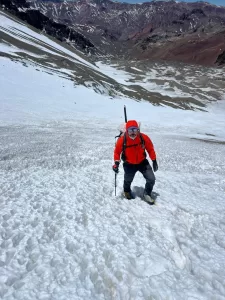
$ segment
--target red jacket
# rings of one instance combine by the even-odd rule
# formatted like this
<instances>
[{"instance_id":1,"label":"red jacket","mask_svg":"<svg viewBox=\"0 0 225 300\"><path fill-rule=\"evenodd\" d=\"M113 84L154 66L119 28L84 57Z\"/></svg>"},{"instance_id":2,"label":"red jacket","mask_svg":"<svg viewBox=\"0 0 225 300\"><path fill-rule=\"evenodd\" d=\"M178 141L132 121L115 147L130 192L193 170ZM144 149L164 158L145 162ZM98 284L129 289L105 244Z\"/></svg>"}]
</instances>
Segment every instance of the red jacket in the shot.
<instances>
[{"instance_id":1,"label":"red jacket","mask_svg":"<svg viewBox=\"0 0 225 300\"><path fill-rule=\"evenodd\" d=\"M146 135L142 133L141 134L145 143L145 146L143 150L142 144L141 137L140 139L140 134L133 140L129 137L127 133L125 133L126 135L126 145L124 153L125 151L126 162L133 164L139 164L146 158L144 149L145 150L147 151L151 160L155 160L156 159L156 155L155 153L153 144L150 138ZM117 141L114 152L114 161L120 161L121 154L123 150L123 146L124 136L121 136Z\"/></svg>"}]
</instances>

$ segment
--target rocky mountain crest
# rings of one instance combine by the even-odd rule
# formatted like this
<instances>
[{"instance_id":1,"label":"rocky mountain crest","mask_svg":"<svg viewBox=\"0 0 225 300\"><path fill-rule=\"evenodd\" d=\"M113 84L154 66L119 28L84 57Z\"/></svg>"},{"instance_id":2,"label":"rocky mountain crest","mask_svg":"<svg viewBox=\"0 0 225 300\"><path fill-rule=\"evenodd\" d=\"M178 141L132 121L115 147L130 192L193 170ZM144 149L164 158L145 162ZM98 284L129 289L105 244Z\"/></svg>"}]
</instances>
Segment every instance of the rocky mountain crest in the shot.
<instances>
[{"instance_id":1,"label":"rocky mountain crest","mask_svg":"<svg viewBox=\"0 0 225 300\"><path fill-rule=\"evenodd\" d=\"M100 49L102 54L118 57L137 59L162 60L179 61L189 63L195 63L205 65L225 65L225 7L220 7L204 2L187 3L183 2L167 1L155 1L138 4L134 4L115 2L108 0L80 0L76 1L46 0L29 0L30 7L33 11L37 10L54 23L61 24L81 35L88 45L88 48ZM21 2L18 0L0 0L0 2ZM66 34L68 39L68 31Z\"/></svg>"}]
</instances>

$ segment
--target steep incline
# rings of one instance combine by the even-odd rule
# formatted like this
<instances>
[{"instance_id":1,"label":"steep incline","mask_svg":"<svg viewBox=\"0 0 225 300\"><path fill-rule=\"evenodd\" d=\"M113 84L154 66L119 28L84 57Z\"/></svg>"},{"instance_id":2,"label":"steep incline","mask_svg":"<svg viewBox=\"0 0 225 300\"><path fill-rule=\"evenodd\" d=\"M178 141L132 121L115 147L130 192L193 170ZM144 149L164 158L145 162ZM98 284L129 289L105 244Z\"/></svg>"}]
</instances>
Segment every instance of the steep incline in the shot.
<instances>
[{"instance_id":1,"label":"steep incline","mask_svg":"<svg viewBox=\"0 0 225 300\"><path fill-rule=\"evenodd\" d=\"M95 64L91 62L91 56L89 59L80 52L69 46L65 43L61 43L47 36L43 31L37 30L21 21L15 17L4 12L0 12L0 55L21 63L25 66L31 65L40 71L53 74L70 79L76 86L82 85L92 90L99 94L108 95L113 99L116 97L125 97L134 99L138 101L145 100L157 105L166 105L188 109L205 109L205 106L211 101L222 99L224 84L224 73L222 69L207 69L208 79L205 75L206 69L198 70L191 66L184 69L184 65L171 67L164 64L144 64L133 61L127 66L125 61L115 62L114 67L99 63ZM198 76L198 81L192 80L193 76ZM208 89L200 90L207 83ZM211 76L215 77L214 81L211 80ZM120 79L123 73L124 80ZM185 70L185 74L181 73Z\"/></svg>"},{"instance_id":2,"label":"steep incline","mask_svg":"<svg viewBox=\"0 0 225 300\"><path fill-rule=\"evenodd\" d=\"M225 118L225 98L223 85L225 77L223 70L156 64L139 64L119 65L118 61L112 65L99 62L95 65L85 59L81 53L52 39L17 19L1 12L0 17L0 226L0 298L11 300L87 300L115 300L180 299L193 299L204 300L225 299L225 204L224 200L225 188ZM144 180L139 173L132 184L137 198L129 202L121 198L123 187L123 176L122 163L117 179L117 197L114 196L115 177L111 168L113 151L117 129L124 119L123 104L127 105L128 118L141 121L141 130L150 136L154 143L159 164L154 191L158 194L156 206L151 207L139 198L143 194ZM149 97L158 96L160 107L145 101L137 101L128 97L129 93L149 91ZM176 108L194 106L195 94L205 100L208 112L168 108L169 103ZM187 96L191 99L190 104L185 100Z\"/></svg>"},{"instance_id":3,"label":"steep incline","mask_svg":"<svg viewBox=\"0 0 225 300\"><path fill-rule=\"evenodd\" d=\"M225 275L225 206L224 197L225 189L224 104L211 109L210 113L176 110L154 106L145 102L140 103L130 100L115 100L95 94L93 91L79 87L75 89L71 81L52 75L35 71L31 66L26 67L2 57L0 72L1 95L0 128L0 297L4 299L27 300L39 299L80 300L88 299L97 300L115 299L119 300L178 299L185 298L202 300L221 299L225 297L224 279ZM142 131L150 135L154 143L159 163L159 170L156 174L157 181L154 191L159 194L156 206L151 207L140 199L144 185L143 177L138 173L132 186L137 195L134 201L126 201L121 198L123 179L122 165L117 180L117 197L114 196L114 175L111 168L114 143L117 127L123 120L123 104L127 104L129 118L136 118L142 122Z\"/></svg>"}]
</instances>

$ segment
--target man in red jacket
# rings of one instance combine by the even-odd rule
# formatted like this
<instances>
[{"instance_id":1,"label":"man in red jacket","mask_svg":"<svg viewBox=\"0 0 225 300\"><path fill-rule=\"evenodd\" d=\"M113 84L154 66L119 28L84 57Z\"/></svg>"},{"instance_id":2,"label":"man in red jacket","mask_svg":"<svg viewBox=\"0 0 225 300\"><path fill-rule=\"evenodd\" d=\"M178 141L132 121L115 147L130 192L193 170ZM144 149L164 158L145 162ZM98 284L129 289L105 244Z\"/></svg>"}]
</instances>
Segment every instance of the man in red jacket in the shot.
<instances>
[{"instance_id":1,"label":"man in red jacket","mask_svg":"<svg viewBox=\"0 0 225 300\"><path fill-rule=\"evenodd\" d=\"M151 194L153 187L155 183L155 176L149 163L146 158L146 154L145 150L148 152L149 156L153 163L153 169L155 173L158 169L158 165L156 160L156 156L153 144L151 140L146 134L140 133L138 124L135 120L131 120L126 123L126 132L117 141L114 152L114 162L113 168L114 172L119 173L119 166L121 158L125 162L123 163L124 173L124 194L127 199L132 199L131 188L131 184L137 171L141 172L146 180L144 195L144 199L151 204L154 204L154 200L152 199Z\"/></svg>"}]
</instances>

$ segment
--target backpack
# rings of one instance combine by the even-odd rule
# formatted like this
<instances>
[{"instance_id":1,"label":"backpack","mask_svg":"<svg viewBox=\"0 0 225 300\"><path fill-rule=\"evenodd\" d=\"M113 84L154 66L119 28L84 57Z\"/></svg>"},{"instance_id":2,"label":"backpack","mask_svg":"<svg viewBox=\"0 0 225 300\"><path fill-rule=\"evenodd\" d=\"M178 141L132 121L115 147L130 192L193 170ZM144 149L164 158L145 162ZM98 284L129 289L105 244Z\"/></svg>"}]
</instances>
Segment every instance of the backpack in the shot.
<instances>
[{"instance_id":1,"label":"backpack","mask_svg":"<svg viewBox=\"0 0 225 300\"><path fill-rule=\"evenodd\" d=\"M127 137L126 139L126 134L124 134L123 137L123 145L121 159L125 162L126 162L125 151L126 148L133 147L138 145L140 144L136 144L128 146L126 144ZM146 157L145 146L145 142L143 137L141 133L139 132L140 137L141 141L142 148L144 152L144 156Z\"/></svg>"}]
</instances>

